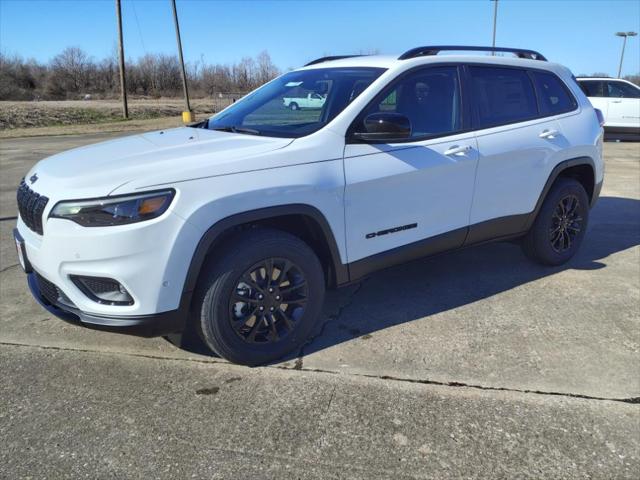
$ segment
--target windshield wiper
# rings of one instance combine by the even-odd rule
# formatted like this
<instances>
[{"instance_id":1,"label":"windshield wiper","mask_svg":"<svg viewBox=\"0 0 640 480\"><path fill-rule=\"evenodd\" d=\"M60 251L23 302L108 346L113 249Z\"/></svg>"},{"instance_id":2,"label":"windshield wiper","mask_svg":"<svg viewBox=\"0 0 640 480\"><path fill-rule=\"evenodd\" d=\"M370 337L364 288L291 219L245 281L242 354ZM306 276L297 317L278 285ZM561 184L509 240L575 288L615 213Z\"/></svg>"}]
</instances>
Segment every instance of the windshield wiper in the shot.
<instances>
[{"instance_id":1,"label":"windshield wiper","mask_svg":"<svg viewBox=\"0 0 640 480\"><path fill-rule=\"evenodd\" d=\"M261 132L257 130L249 128L240 127L232 126L227 126L223 127L213 128L213 130L220 131L236 133L250 134L253 135L261 135Z\"/></svg>"}]
</instances>

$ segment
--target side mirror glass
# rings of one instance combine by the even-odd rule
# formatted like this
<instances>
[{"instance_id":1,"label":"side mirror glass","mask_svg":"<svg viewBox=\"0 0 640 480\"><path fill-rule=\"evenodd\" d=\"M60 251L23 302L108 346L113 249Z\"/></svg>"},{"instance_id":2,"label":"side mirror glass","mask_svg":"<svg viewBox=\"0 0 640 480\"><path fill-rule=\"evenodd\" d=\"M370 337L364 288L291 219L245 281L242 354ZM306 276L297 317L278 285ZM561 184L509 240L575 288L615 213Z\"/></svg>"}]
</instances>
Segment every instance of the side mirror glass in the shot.
<instances>
[{"instance_id":1,"label":"side mirror glass","mask_svg":"<svg viewBox=\"0 0 640 480\"><path fill-rule=\"evenodd\" d=\"M408 117L398 113L382 112L368 115L364 120L364 131L354 132L353 136L358 139L364 141L387 142L400 141L411 137L411 123Z\"/></svg>"}]
</instances>

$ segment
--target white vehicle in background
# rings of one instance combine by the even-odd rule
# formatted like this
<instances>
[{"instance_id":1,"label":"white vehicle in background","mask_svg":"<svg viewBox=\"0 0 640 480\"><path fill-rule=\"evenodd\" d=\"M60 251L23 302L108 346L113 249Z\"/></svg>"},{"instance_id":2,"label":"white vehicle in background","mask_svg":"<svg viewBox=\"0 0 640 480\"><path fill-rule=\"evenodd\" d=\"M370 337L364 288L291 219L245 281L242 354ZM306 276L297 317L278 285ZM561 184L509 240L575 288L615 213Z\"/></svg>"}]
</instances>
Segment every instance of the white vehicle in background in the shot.
<instances>
[{"instance_id":1,"label":"white vehicle in background","mask_svg":"<svg viewBox=\"0 0 640 480\"><path fill-rule=\"evenodd\" d=\"M611 78L600 78L585 77L576 79L594 107L602 111L605 118L605 132L619 137L624 137L640 139L640 87L626 80Z\"/></svg>"},{"instance_id":2,"label":"white vehicle in background","mask_svg":"<svg viewBox=\"0 0 640 480\"><path fill-rule=\"evenodd\" d=\"M321 109L326 101L326 97L319 94L311 92L305 96L301 97L284 97L283 102L284 106L289 108L294 111L302 108L311 109Z\"/></svg>"}]
</instances>

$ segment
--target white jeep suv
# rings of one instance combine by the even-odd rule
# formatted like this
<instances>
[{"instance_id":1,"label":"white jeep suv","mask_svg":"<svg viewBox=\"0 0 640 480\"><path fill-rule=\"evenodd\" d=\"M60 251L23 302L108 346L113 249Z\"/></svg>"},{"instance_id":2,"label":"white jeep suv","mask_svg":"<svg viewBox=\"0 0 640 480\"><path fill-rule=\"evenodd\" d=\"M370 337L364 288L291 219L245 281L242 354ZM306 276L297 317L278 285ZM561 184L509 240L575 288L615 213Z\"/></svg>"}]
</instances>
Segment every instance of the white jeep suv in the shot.
<instances>
[{"instance_id":1,"label":"white jeep suv","mask_svg":"<svg viewBox=\"0 0 640 480\"><path fill-rule=\"evenodd\" d=\"M353 283L377 270L417 258L495 240L520 238L526 255L543 264L557 265L568 261L577 251L586 232L590 208L598 197L603 179L601 119L567 69L530 50L495 48L516 56L437 55L441 52L493 50L484 47L440 46L415 48L399 56L358 56L322 58L273 80L211 118L193 126L130 136L76 149L46 158L27 173L16 194L20 211L14 238L34 296L50 313L88 327L147 335L196 331L212 351L234 362L252 365L273 361L303 345L321 313L325 288ZM293 89L318 90L326 99L320 109L290 110L283 102Z\"/></svg>"}]
</instances>

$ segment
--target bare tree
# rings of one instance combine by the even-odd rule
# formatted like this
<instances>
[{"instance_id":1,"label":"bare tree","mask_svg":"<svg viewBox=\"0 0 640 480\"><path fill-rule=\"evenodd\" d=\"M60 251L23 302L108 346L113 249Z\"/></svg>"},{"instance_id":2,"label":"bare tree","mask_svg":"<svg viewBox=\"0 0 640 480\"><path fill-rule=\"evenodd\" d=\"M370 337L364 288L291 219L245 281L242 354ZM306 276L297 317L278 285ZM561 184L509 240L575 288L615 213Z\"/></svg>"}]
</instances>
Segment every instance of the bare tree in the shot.
<instances>
[{"instance_id":1,"label":"bare tree","mask_svg":"<svg viewBox=\"0 0 640 480\"><path fill-rule=\"evenodd\" d=\"M256 78L258 84L263 84L271 80L279 75L279 69L274 65L268 52L265 50L260 53L257 57L257 80Z\"/></svg>"},{"instance_id":2,"label":"bare tree","mask_svg":"<svg viewBox=\"0 0 640 480\"><path fill-rule=\"evenodd\" d=\"M89 56L82 50L78 47L68 47L61 53L55 56L51 62L50 68L51 72L55 79L64 90L71 93L78 93L85 89L88 84L90 71L93 64Z\"/></svg>"},{"instance_id":3,"label":"bare tree","mask_svg":"<svg viewBox=\"0 0 640 480\"><path fill-rule=\"evenodd\" d=\"M0 100L27 100L39 98L61 99L76 98L83 92L108 97L117 95L118 86L117 49L105 59L95 62L79 47L70 47L54 57L47 65L32 60L26 61L20 57L0 53ZM280 73L266 50L254 58L245 57L233 65L207 64L203 58L193 64L188 65L188 80L193 93L199 96L234 93L241 94L271 80ZM127 61L127 88L130 94L157 96L176 96L181 94L180 64L175 56L159 54L148 54L138 59Z\"/></svg>"}]
</instances>

